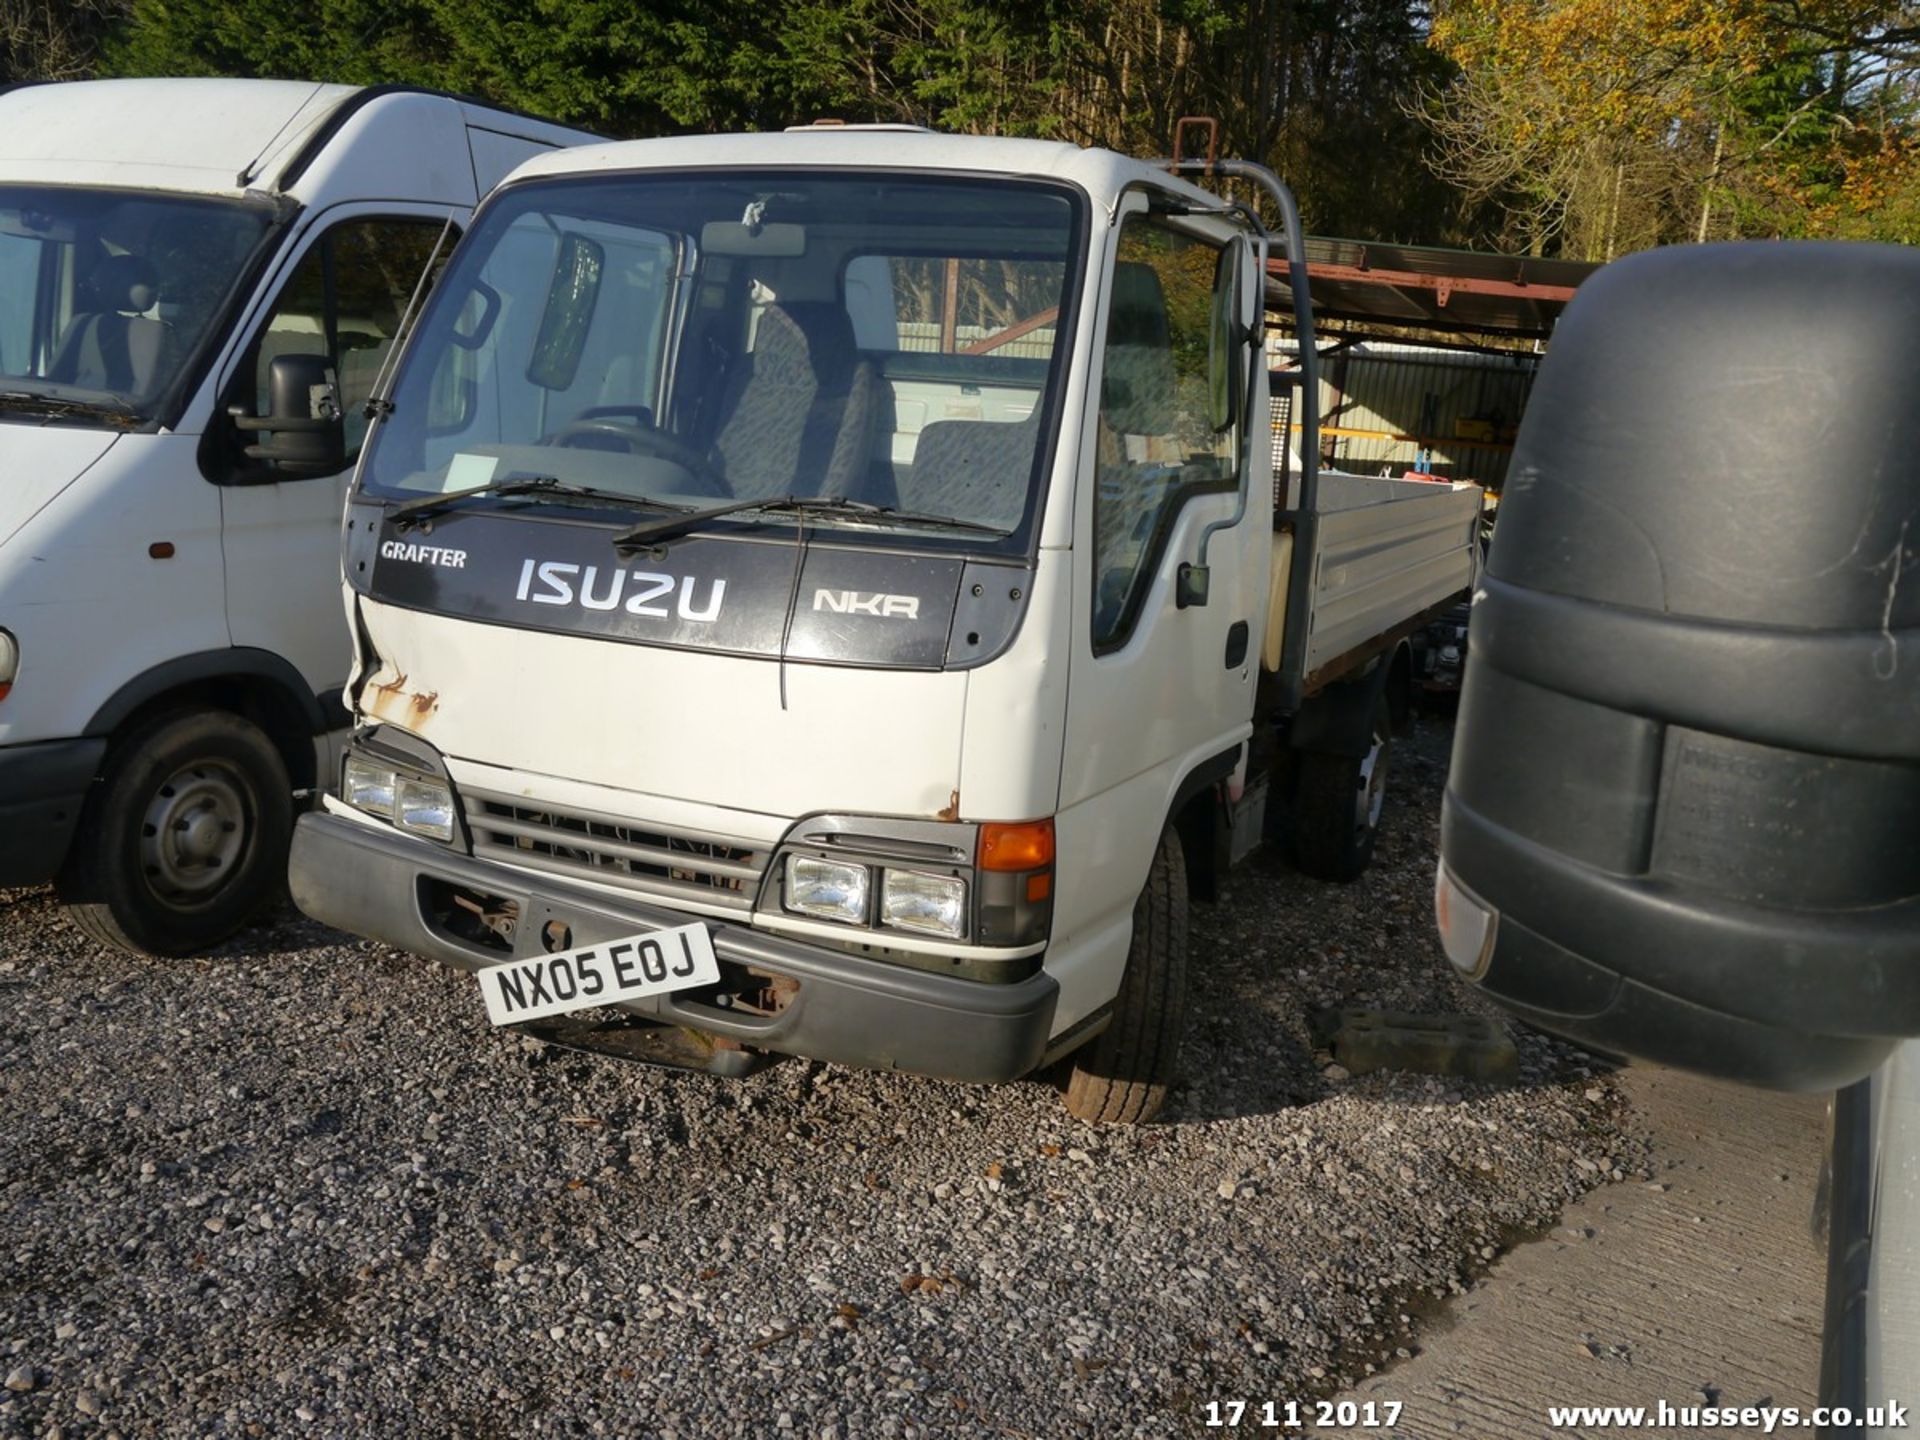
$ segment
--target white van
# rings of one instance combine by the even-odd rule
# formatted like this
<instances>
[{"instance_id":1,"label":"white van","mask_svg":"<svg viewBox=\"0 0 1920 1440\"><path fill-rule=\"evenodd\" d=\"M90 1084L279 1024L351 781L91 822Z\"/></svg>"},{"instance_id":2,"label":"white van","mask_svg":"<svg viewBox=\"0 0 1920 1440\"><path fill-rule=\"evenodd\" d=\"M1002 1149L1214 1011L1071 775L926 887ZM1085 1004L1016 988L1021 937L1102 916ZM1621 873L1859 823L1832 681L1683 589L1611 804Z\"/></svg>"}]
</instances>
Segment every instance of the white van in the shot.
<instances>
[{"instance_id":1,"label":"white van","mask_svg":"<svg viewBox=\"0 0 1920 1440\"><path fill-rule=\"evenodd\" d=\"M55 881L81 928L106 943L158 953L192 952L233 933L282 882L294 806L332 773L351 649L339 605L339 530L346 480L368 423L362 413L417 285L491 186L526 157L593 137L432 92L276 81L163 79L29 85L0 92L0 887Z\"/></svg>"}]
</instances>

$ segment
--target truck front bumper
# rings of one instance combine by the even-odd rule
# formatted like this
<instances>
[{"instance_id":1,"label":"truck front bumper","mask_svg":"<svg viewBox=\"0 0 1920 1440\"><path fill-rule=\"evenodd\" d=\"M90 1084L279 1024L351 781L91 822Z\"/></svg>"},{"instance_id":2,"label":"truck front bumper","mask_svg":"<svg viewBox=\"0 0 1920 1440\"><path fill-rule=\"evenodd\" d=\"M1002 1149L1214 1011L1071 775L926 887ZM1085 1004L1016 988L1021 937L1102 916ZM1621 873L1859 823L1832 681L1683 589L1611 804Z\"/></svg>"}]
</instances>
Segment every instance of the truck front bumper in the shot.
<instances>
[{"instance_id":1,"label":"truck front bumper","mask_svg":"<svg viewBox=\"0 0 1920 1440\"><path fill-rule=\"evenodd\" d=\"M464 855L437 844L331 813L302 815L293 838L289 877L293 898L302 911L321 922L468 970L543 953L542 937L551 921L567 926L574 946L697 921L708 924L724 976L732 965L788 982L786 1003L773 1015L746 1014L672 994L622 1007L646 1019L685 1026L753 1048L857 1067L896 1070L969 1083L1005 1082L1033 1070L1045 1050L1058 995L1057 982L1043 973L1007 985L964 980L849 955L731 921L678 912L655 903L609 896ZM443 923L440 897L447 886L514 905L517 916L509 949L486 949Z\"/></svg>"},{"instance_id":2,"label":"truck front bumper","mask_svg":"<svg viewBox=\"0 0 1920 1440\"><path fill-rule=\"evenodd\" d=\"M105 753L107 741L100 738L75 738L0 748L0 888L42 884L55 878L65 860L89 791Z\"/></svg>"}]
</instances>

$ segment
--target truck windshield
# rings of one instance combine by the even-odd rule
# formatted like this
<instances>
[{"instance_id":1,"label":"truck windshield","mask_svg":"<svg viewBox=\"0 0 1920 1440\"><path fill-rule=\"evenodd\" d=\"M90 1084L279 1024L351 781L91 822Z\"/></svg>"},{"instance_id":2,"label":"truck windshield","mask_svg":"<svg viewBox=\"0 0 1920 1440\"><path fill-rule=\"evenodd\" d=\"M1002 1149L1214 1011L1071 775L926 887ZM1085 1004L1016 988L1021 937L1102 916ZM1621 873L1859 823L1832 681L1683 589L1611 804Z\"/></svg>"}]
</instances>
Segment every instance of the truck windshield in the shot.
<instances>
[{"instance_id":1,"label":"truck windshield","mask_svg":"<svg viewBox=\"0 0 1920 1440\"><path fill-rule=\"evenodd\" d=\"M508 187L487 207L434 293L359 475L364 492L405 501L520 477L549 477L542 500L562 504L569 485L632 496L639 514L781 497L837 497L855 504L809 514L808 523L937 532L936 516L973 548L1022 546L1036 511L1066 359L1082 202L1067 188L1037 182L820 170L575 177ZM740 512L735 523L792 523L792 506Z\"/></svg>"},{"instance_id":2,"label":"truck windshield","mask_svg":"<svg viewBox=\"0 0 1920 1440\"><path fill-rule=\"evenodd\" d=\"M0 184L0 394L7 398L2 416L26 414L84 418L92 413L134 420L151 410L176 380L220 311L271 224L271 211L251 203L143 192Z\"/></svg>"}]
</instances>

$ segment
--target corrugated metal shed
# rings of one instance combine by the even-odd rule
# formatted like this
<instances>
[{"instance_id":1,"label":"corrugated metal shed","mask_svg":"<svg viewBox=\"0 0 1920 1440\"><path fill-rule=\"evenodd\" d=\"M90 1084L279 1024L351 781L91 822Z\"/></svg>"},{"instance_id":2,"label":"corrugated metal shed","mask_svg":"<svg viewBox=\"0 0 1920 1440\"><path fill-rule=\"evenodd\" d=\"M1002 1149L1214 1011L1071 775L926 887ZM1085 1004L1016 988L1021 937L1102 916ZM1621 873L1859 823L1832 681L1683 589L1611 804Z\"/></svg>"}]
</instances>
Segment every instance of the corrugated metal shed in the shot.
<instances>
[{"instance_id":1,"label":"corrugated metal shed","mask_svg":"<svg viewBox=\"0 0 1920 1440\"><path fill-rule=\"evenodd\" d=\"M1365 342L1336 348L1321 355L1319 408L1323 455L1340 469L1356 473L1397 475L1418 470L1450 479L1470 479L1498 488L1505 479L1513 436L1532 383L1538 357L1530 352L1489 353L1398 343ZM1273 337L1268 348L1270 364L1281 371L1292 368L1299 349L1292 337Z\"/></svg>"}]
</instances>

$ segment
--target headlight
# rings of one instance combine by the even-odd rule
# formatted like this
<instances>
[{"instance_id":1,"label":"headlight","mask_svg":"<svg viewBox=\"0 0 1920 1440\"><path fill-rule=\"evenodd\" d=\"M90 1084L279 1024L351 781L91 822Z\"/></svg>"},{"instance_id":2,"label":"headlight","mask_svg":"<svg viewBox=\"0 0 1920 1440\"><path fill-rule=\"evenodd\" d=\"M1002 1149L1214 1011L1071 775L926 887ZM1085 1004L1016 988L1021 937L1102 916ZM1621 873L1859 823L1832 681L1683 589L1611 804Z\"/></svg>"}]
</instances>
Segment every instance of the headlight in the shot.
<instances>
[{"instance_id":1,"label":"headlight","mask_svg":"<svg viewBox=\"0 0 1920 1440\"><path fill-rule=\"evenodd\" d=\"M18 646L13 636L4 630L0 630L0 699L4 699L9 691L17 673L19 655Z\"/></svg>"},{"instance_id":2,"label":"headlight","mask_svg":"<svg viewBox=\"0 0 1920 1440\"><path fill-rule=\"evenodd\" d=\"M883 872L881 911L881 924L895 928L955 938L963 937L966 929L966 884L956 877L889 869Z\"/></svg>"},{"instance_id":3,"label":"headlight","mask_svg":"<svg viewBox=\"0 0 1920 1440\"><path fill-rule=\"evenodd\" d=\"M342 770L341 796L356 808L393 823L410 833L448 843L455 838L454 802L449 785L442 780L399 769L363 752L349 752Z\"/></svg>"},{"instance_id":4,"label":"headlight","mask_svg":"<svg viewBox=\"0 0 1920 1440\"><path fill-rule=\"evenodd\" d=\"M870 873L867 867L828 861L802 855L792 855L788 857L784 903L788 910L814 917L864 925L868 916Z\"/></svg>"},{"instance_id":5,"label":"headlight","mask_svg":"<svg viewBox=\"0 0 1920 1440\"><path fill-rule=\"evenodd\" d=\"M394 817L397 783L397 776L393 767L380 765L351 754L345 762L342 788L343 798L351 805L390 820Z\"/></svg>"},{"instance_id":6,"label":"headlight","mask_svg":"<svg viewBox=\"0 0 1920 1440\"><path fill-rule=\"evenodd\" d=\"M407 777L400 780L394 815L400 827L408 831L444 841L451 841L454 833L453 804L450 788L436 781Z\"/></svg>"}]
</instances>

